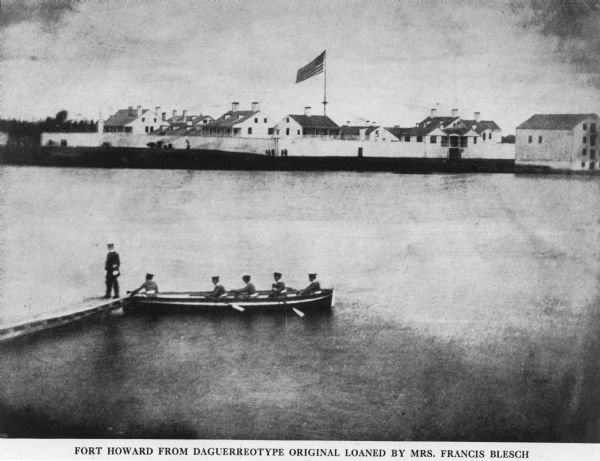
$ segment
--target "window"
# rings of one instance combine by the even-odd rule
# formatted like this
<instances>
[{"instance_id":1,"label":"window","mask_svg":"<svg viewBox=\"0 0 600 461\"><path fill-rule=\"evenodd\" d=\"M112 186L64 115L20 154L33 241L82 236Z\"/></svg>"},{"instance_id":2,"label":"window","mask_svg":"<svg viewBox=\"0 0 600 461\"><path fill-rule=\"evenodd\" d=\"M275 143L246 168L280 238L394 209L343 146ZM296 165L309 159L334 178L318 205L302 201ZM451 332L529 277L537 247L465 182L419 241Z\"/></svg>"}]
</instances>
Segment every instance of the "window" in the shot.
<instances>
[{"instance_id":1,"label":"window","mask_svg":"<svg viewBox=\"0 0 600 461\"><path fill-rule=\"evenodd\" d=\"M149 131L149 127L147 126L145 126L145 132L148 133Z\"/></svg>"},{"instance_id":2,"label":"window","mask_svg":"<svg viewBox=\"0 0 600 461\"><path fill-rule=\"evenodd\" d=\"M590 162L589 167L590 170L593 170L595 167L595 162Z\"/></svg>"},{"instance_id":3,"label":"window","mask_svg":"<svg viewBox=\"0 0 600 461\"><path fill-rule=\"evenodd\" d=\"M264 118L264 123L267 123L267 118Z\"/></svg>"},{"instance_id":4,"label":"window","mask_svg":"<svg viewBox=\"0 0 600 461\"><path fill-rule=\"evenodd\" d=\"M278 128L276 131L277 136L278 135L280 134L280 130Z\"/></svg>"},{"instance_id":5,"label":"window","mask_svg":"<svg viewBox=\"0 0 600 461\"><path fill-rule=\"evenodd\" d=\"M142 118L142 122L146 121L145 120L145 118Z\"/></svg>"},{"instance_id":6,"label":"window","mask_svg":"<svg viewBox=\"0 0 600 461\"><path fill-rule=\"evenodd\" d=\"M587 153L587 149L585 147L582 151L582 156L583 156L585 157Z\"/></svg>"},{"instance_id":7,"label":"window","mask_svg":"<svg viewBox=\"0 0 600 461\"><path fill-rule=\"evenodd\" d=\"M473 144L477 144L477 142L478 138L476 137L474 137L473 140Z\"/></svg>"},{"instance_id":8,"label":"window","mask_svg":"<svg viewBox=\"0 0 600 461\"><path fill-rule=\"evenodd\" d=\"M591 135L590 138L590 144L591 146L595 146L596 140L596 135Z\"/></svg>"},{"instance_id":9,"label":"window","mask_svg":"<svg viewBox=\"0 0 600 461\"><path fill-rule=\"evenodd\" d=\"M488 133L488 140L491 140L492 138L492 133Z\"/></svg>"},{"instance_id":10,"label":"window","mask_svg":"<svg viewBox=\"0 0 600 461\"><path fill-rule=\"evenodd\" d=\"M422 136L417 136L417 137L416 141L418 142L422 142L422 138L423 140Z\"/></svg>"},{"instance_id":11,"label":"window","mask_svg":"<svg viewBox=\"0 0 600 461\"><path fill-rule=\"evenodd\" d=\"M584 168L586 164L585 161L582 161L581 163L581 167Z\"/></svg>"},{"instance_id":12,"label":"window","mask_svg":"<svg viewBox=\"0 0 600 461\"><path fill-rule=\"evenodd\" d=\"M158 119L154 118L154 122L158 121L156 120Z\"/></svg>"},{"instance_id":13,"label":"window","mask_svg":"<svg viewBox=\"0 0 600 461\"><path fill-rule=\"evenodd\" d=\"M256 123L258 123L258 118L255 118L254 121Z\"/></svg>"},{"instance_id":14,"label":"window","mask_svg":"<svg viewBox=\"0 0 600 461\"><path fill-rule=\"evenodd\" d=\"M596 158L596 154L595 149L590 149L590 160L594 160Z\"/></svg>"},{"instance_id":15,"label":"window","mask_svg":"<svg viewBox=\"0 0 600 461\"><path fill-rule=\"evenodd\" d=\"M290 128L286 128L286 135L289 135L290 133Z\"/></svg>"},{"instance_id":16,"label":"window","mask_svg":"<svg viewBox=\"0 0 600 461\"><path fill-rule=\"evenodd\" d=\"M298 136L299 135L301 134L301 130L298 129L297 132Z\"/></svg>"},{"instance_id":17,"label":"window","mask_svg":"<svg viewBox=\"0 0 600 461\"><path fill-rule=\"evenodd\" d=\"M463 147L467 147L468 137L461 137L460 140L460 146Z\"/></svg>"},{"instance_id":18,"label":"window","mask_svg":"<svg viewBox=\"0 0 600 461\"><path fill-rule=\"evenodd\" d=\"M430 136L430 143L432 144L436 144L437 142L437 136Z\"/></svg>"},{"instance_id":19,"label":"window","mask_svg":"<svg viewBox=\"0 0 600 461\"><path fill-rule=\"evenodd\" d=\"M541 134L538 138L538 143L542 143L542 137Z\"/></svg>"},{"instance_id":20,"label":"window","mask_svg":"<svg viewBox=\"0 0 600 461\"><path fill-rule=\"evenodd\" d=\"M584 144L588 141L587 140L586 136L583 136L583 142Z\"/></svg>"},{"instance_id":21,"label":"window","mask_svg":"<svg viewBox=\"0 0 600 461\"><path fill-rule=\"evenodd\" d=\"M268 135L273 135L274 129L272 128L268 128Z\"/></svg>"},{"instance_id":22,"label":"window","mask_svg":"<svg viewBox=\"0 0 600 461\"><path fill-rule=\"evenodd\" d=\"M252 133L252 127L248 127L248 130L247 132L250 136Z\"/></svg>"},{"instance_id":23,"label":"window","mask_svg":"<svg viewBox=\"0 0 600 461\"><path fill-rule=\"evenodd\" d=\"M289 123L289 117L286 117L286 123Z\"/></svg>"},{"instance_id":24,"label":"window","mask_svg":"<svg viewBox=\"0 0 600 461\"><path fill-rule=\"evenodd\" d=\"M153 132L154 131L154 127L152 125L150 128L150 132Z\"/></svg>"},{"instance_id":25,"label":"window","mask_svg":"<svg viewBox=\"0 0 600 461\"><path fill-rule=\"evenodd\" d=\"M483 133L482 138L485 142L486 137L486 133ZM529 140L530 144L532 142L532 138L530 135Z\"/></svg>"},{"instance_id":26,"label":"window","mask_svg":"<svg viewBox=\"0 0 600 461\"><path fill-rule=\"evenodd\" d=\"M410 142L410 136L405 136L405 142Z\"/></svg>"},{"instance_id":27,"label":"window","mask_svg":"<svg viewBox=\"0 0 600 461\"><path fill-rule=\"evenodd\" d=\"M591 133L595 133L596 131L596 123L591 123L590 129Z\"/></svg>"},{"instance_id":28,"label":"window","mask_svg":"<svg viewBox=\"0 0 600 461\"><path fill-rule=\"evenodd\" d=\"M585 131L587 128L587 124L585 123L583 123L583 130Z\"/></svg>"},{"instance_id":29,"label":"window","mask_svg":"<svg viewBox=\"0 0 600 461\"><path fill-rule=\"evenodd\" d=\"M447 136L443 136L442 138L441 136L441 146L443 147L447 147L448 145L448 138Z\"/></svg>"}]
</instances>

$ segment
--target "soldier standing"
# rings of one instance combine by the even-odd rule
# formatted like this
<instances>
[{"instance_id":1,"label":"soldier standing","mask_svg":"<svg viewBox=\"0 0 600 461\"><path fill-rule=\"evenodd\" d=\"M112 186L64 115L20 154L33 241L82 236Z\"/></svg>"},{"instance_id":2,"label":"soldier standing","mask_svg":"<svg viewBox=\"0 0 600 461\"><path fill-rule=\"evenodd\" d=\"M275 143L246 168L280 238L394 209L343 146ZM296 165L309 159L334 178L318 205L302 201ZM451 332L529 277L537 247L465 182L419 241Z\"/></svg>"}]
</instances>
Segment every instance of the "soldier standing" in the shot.
<instances>
[{"instance_id":1,"label":"soldier standing","mask_svg":"<svg viewBox=\"0 0 600 461\"><path fill-rule=\"evenodd\" d=\"M119 289L118 278L120 275L120 259L118 253L115 251L113 243L107 243L108 252L105 264L106 278L106 292L104 298L110 298L111 291L114 289L114 298L119 298Z\"/></svg>"}]
</instances>

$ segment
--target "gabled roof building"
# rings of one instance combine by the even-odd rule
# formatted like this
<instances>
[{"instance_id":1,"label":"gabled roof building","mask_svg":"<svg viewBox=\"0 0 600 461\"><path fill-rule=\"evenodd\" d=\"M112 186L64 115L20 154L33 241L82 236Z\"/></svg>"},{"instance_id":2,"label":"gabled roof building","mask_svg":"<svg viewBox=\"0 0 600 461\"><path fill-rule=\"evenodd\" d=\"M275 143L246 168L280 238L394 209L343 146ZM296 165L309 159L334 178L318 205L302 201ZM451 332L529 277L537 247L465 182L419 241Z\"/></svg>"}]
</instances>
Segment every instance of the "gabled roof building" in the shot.
<instances>
[{"instance_id":1,"label":"gabled roof building","mask_svg":"<svg viewBox=\"0 0 600 461\"><path fill-rule=\"evenodd\" d=\"M151 133L160 128L161 124L161 120L158 114L148 109L143 109L139 104L135 110L131 105L128 109L123 109L119 110L102 123L99 124L99 130L103 132L112 132L138 134ZM100 130L100 125L103 129Z\"/></svg>"},{"instance_id":2,"label":"gabled roof building","mask_svg":"<svg viewBox=\"0 0 600 461\"><path fill-rule=\"evenodd\" d=\"M340 127L330 118L324 115L311 115L310 111L311 107L305 107L305 111L303 115L291 114L287 115L278 123L273 128L272 135L276 137L337 137L340 131Z\"/></svg>"},{"instance_id":3,"label":"gabled roof building","mask_svg":"<svg viewBox=\"0 0 600 461\"><path fill-rule=\"evenodd\" d=\"M258 102L253 102L251 110L239 110L239 102L233 102L231 110L225 113L217 119L211 122L201 125L198 134L205 136L223 136L242 137L265 138L269 137L269 128L272 124L270 117L260 111Z\"/></svg>"},{"instance_id":4,"label":"gabled roof building","mask_svg":"<svg viewBox=\"0 0 600 461\"><path fill-rule=\"evenodd\" d=\"M569 171L598 171L599 153L597 138L599 119L596 113L582 113L580 114L535 114L517 127L515 143L515 158L517 166L526 167L542 167L554 170Z\"/></svg>"}]
</instances>

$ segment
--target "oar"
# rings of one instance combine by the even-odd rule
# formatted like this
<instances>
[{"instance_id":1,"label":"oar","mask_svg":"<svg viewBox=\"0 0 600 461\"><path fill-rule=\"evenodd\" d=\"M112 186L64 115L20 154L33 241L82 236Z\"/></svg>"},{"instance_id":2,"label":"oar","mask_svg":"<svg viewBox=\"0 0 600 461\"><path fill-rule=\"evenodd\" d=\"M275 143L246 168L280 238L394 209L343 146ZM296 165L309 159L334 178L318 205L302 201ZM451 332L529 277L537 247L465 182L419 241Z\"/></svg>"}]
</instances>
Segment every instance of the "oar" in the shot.
<instances>
[{"instance_id":1,"label":"oar","mask_svg":"<svg viewBox=\"0 0 600 461\"><path fill-rule=\"evenodd\" d=\"M236 303L227 303L228 305L229 306L241 312L244 312L245 310L245 308L240 305Z\"/></svg>"}]
</instances>

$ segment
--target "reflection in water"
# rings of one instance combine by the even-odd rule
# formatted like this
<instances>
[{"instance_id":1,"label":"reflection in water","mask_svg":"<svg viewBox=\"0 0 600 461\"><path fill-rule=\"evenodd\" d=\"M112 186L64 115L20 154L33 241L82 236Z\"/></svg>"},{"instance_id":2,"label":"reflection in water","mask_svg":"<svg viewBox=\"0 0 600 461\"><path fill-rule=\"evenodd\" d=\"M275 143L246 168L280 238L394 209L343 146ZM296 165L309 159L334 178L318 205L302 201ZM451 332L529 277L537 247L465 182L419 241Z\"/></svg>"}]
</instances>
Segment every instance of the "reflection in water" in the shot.
<instances>
[{"instance_id":1,"label":"reflection in water","mask_svg":"<svg viewBox=\"0 0 600 461\"><path fill-rule=\"evenodd\" d=\"M105 437L297 439L598 441L597 357L598 255L597 225L600 213L595 203L578 198L598 196L598 181L501 175L414 175L330 173L202 172L3 168L4 194L11 206L2 212L7 225L2 251L9 265L2 290L1 316L6 319L30 318L102 290L105 241L115 239L122 258L123 288L138 286L145 273L151 270L162 290L210 289L210 276L218 273L228 288L236 288L243 273L251 273L259 288L269 287L273 270L283 271L289 286L303 287L308 272L317 271L324 285L335 284L338 302L333 312L299 317L290 311L258 315L228 311L211 314L113 315L0 345L0 433L15 437ZM65 187L53 194L44 193L59 182Z\"/></svg>"}]
</instances>

